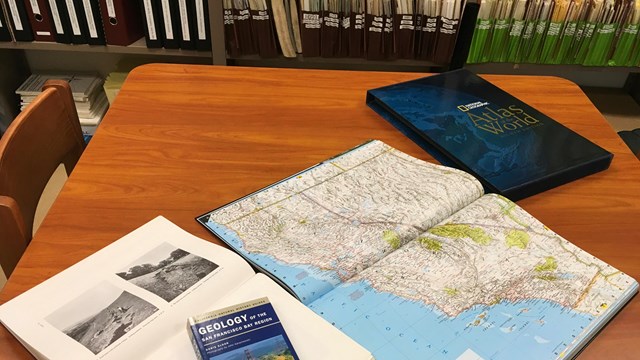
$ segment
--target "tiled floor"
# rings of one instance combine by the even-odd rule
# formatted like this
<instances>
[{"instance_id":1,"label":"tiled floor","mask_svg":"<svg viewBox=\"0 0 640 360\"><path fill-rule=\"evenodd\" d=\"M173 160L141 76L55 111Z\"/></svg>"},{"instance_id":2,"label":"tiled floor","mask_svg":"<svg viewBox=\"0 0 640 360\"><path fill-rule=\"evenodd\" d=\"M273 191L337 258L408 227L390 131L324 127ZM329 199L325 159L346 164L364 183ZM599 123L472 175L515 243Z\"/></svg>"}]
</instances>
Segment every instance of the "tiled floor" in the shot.
<instances>
[{"instance_id":1,"label":"tiled floor","mask_svg":"<svg viewBox=\"0 0 640 360\"><path fill-rule=\"evenodd\" d=\"M616 132L624 130L632 130L640 127L640 105L633 100L624 90L620 89L585 87L583 90L612 126ZM64 169L59 168L56 175L52 178L51 187L46 189L41 200L40 204L44 204L44 208L48 209L52 204L65 181L66 175L62 176L59 172L64 173ZM34 223L39 224L46 212L41 210L43 207L39 206L38 212ZM5 281L2 270L0 273L0 290L4 285Z\"/></svg>"}]
</instances>

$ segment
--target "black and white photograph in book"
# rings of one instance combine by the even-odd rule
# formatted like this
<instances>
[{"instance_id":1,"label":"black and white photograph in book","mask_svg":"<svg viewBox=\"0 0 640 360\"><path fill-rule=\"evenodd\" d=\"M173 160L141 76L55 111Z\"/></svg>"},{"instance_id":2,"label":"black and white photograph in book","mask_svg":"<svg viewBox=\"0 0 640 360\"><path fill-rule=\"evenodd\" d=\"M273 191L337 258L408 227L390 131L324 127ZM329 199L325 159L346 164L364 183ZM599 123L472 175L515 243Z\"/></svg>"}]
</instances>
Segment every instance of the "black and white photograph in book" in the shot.
<instances>
[{"instance_id":1,"label":"black and white photograph in book","mask_svg":"<svg viewBox=\"0 0 640 360\"><path fill-rule=\"evenodd\" d=\"M216 269L218 265L201 257L192 254L167 243L163 243L138 259L116 275L133 284L153 293L168 302L172 301L209 274Z\"/></svg>"},{"instance_id":2,"label":"black and white photograph in book","mask_svg":"<svg viewBox=\"0 0 640 360\"><path fill-rule=\"evenodd\" d=\"M107 282L103 282L89 290L57 310L46 318L47 322L81 344L96 355L126 334L158 310L158 308L142 299Z\"/></svg>"}]
</instances>

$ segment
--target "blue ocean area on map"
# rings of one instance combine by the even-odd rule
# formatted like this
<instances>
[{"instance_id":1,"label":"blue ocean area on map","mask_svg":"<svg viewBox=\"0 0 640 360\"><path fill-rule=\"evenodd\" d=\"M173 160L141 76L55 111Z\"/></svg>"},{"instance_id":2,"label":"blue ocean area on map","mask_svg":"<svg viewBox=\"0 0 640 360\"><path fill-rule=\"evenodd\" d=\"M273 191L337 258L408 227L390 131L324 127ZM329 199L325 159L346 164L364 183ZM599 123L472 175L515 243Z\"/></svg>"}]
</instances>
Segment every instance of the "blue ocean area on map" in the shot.
<instances>
[{"instance_id":1,"label":"blue ocean area on map","mask_svg":"<svg viewBox=\"0 0 640 360\"><path fill-rule=\"evenodd\" d=\"M272 256L264 254L254 253L248 252L244 247L243 243L235 232L224 226L209 220L206 225L216 234L217 234L230 246L241 253L269 273L277 277L287 284L298 296L301 301L306 304L310 303L324 294L330 291L341 282L335 271L327 271L311 265L303 264L286 264L277 260Z\"/></svg>"},{"instance_id":2,"label":"blue ocean area on map","mask_svg":"<svg viewBox=\"0 0 640 360\"><path fill-rule=\"evenodd\" d=\"M451 318L434 306L402 298L392 294L377 291L365 280L341 286L309 305L310 308L372 352L376 359L455 359L469 350L484 359L539 359L556 358L583 330L592 320L591 316L574 311L548 300L534 299L512 302L502 301L493 305L476 305Z\"/></svg>"}]
</instances>

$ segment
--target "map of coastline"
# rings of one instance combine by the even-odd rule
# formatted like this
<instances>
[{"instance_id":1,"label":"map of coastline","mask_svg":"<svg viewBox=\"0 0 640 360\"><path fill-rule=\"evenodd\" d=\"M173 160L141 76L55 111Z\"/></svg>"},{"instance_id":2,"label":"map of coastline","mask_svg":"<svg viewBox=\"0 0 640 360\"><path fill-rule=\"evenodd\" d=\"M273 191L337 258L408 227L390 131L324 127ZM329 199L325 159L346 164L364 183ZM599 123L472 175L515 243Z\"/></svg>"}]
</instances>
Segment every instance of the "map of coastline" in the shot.
<instances>
[{"instance_id":1,"label":"map of coastline","mask_svg":"<svg viewBox=\"0 0 640 360\"><path fill-rule=\"evenodd\" d=\"M553 232L514 203L498 195L482 195L481 185L466 173L415 159L380 142L374 141L275 185L212 212L205 224L238 252L287 284L305 304L373 352L375 358L440 358L509 359L526 349L531 358L561 358L570 353L584 337L588 337L617 299L625 298L638 287L633 279L583 251Z\"/></svg>"}]
</instances>

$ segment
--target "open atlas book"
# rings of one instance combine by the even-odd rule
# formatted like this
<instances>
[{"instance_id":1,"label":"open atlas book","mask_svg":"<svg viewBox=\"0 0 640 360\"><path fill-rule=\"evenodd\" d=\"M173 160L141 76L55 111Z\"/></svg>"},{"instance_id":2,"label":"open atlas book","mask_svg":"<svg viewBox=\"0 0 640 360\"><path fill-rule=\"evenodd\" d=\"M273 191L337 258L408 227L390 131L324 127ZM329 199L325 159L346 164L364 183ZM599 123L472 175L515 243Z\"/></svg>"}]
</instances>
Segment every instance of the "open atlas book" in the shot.
<instances>
[{"instance_id":1,"label":"open atlas book","mask_svg":"<svg viewBox=\"0 0 640 360\"><path fill-rule=\"evenodd\" d=\"M263 297L268 298L297 353L303 359L370 359L372 354L307 308L268 277L254 272L249 264L232 251L198 238L186 232L163 217L158 217L101 250L10 301L0 306L0 321L37 359L197 359L187 328L187 319L192 316ZM240 326L256 328L263 326L247 320ZM216 335L228 335L234 328L220 330ZM217 347L216 338L203 340ZM257 358L261 353L255 346L251 352Z\"/></svg>"},{"instance_id":2,"label":"open atlas book","mask_svg":"<svg viewBox=\"0 0 640 360\"><path fill-rule=\"evenodd\" d=\"M199 221L245 258L286 287L307 306L372 352L376 359L460 358L464 359L567 358L574 356L637 291L638 284L635 280L575 246L552 231L510 200L495 194L484 194L481 183L465 172L416 159L379 141L371 141L257 192L198 217Z\"/></svg>"}]
</instances>

